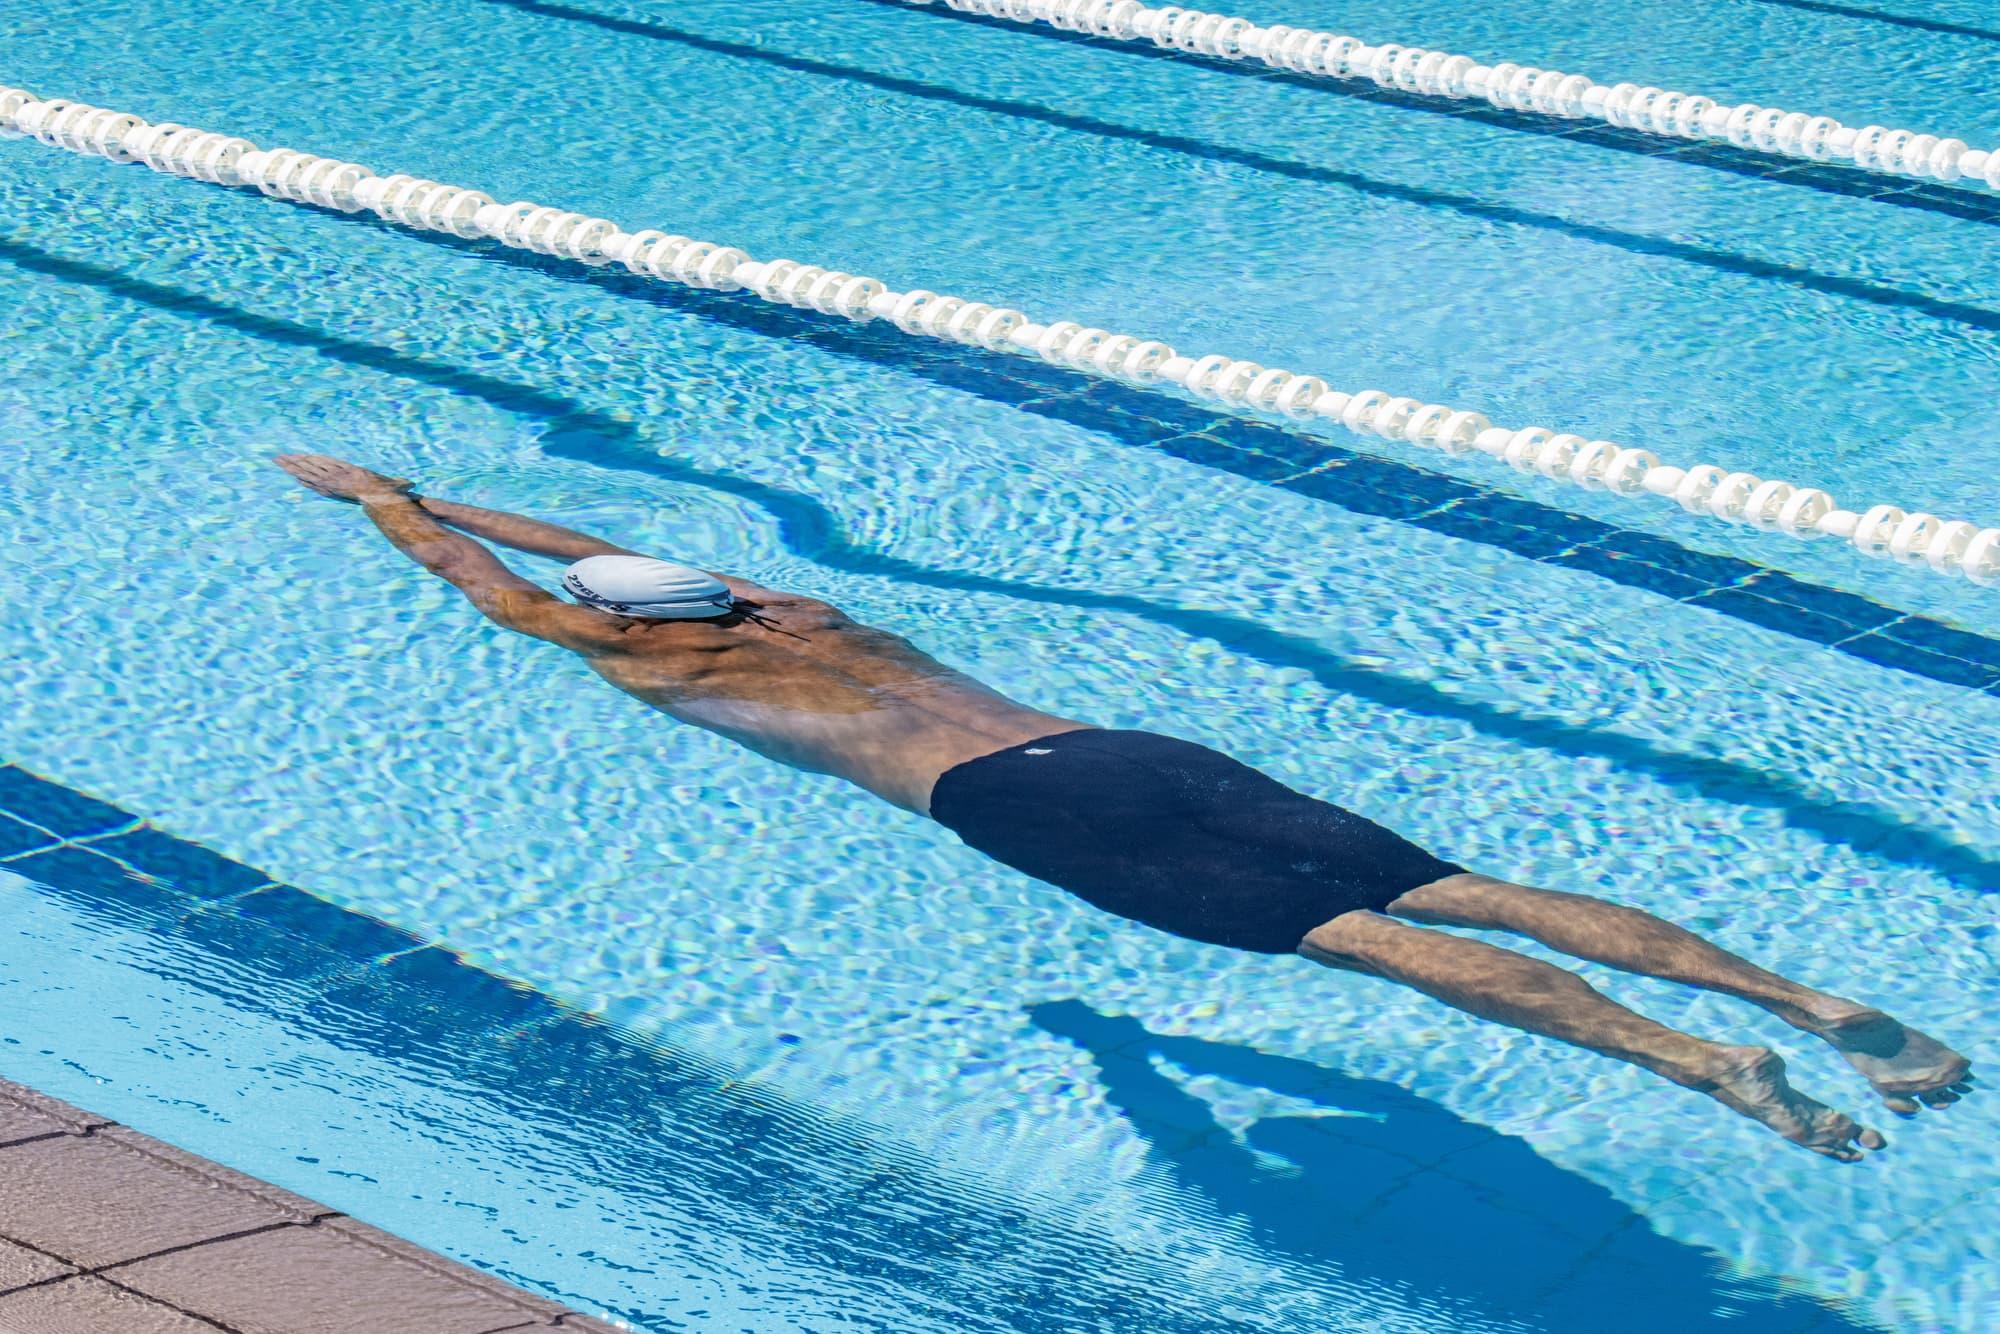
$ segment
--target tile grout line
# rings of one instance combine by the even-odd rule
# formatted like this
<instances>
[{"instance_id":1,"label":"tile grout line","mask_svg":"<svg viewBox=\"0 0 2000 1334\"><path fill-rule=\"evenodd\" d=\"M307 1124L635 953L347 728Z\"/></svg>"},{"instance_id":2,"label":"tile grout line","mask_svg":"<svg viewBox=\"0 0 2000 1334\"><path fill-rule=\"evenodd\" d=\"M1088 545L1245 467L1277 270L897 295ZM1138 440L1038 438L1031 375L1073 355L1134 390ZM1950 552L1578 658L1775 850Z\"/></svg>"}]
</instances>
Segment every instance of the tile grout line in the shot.
<instances>
[{"instance_id":1,"label":"tile grout line","mask_svg":"<svg viewBox=\"0 0 2000 1334\"><path fill-rule=\"evenodd\" d=\"M59 1287L80 1279L95 1280L150 1305L170 1310L225 1334L244 1334L222 1319L135 1287L131 1270L154 1261L249 1238L318 1229L324 1225L353 1224L353 1229L332 1227L329 1245L362 1249L410 1280L440 1284L511 1310L504 1325L489 1327L495 1331L535 1328L596 1328L592 1318L529 1293L510 1281L480 1271L285 1190L179 1150L115 1122L94 1122L79 1130L63 1130L0 1146L0 1151L16 1145L66 1139L95 1139L142 1159L184 1180L188 1190L225 1189L290 1216L88 1266L47 1247L0 1232L0 1241L45 1258L71 1271L0 1290L0 1297ZM15 1103L28 1110L44 1110L9 1094L10 1088L33 1092L0 1079L0 1103ZM73 1105L60 1104L71 1115L79 1112ZM100 1130L123 1131L116 1135L98 1135Z\"/></svg>"},{"instance_id":2,"label":"tile grout line","mask_svg":"<svg viewBox=\"0 0 2000 1334\"><path fill-rule=\"evenodd\" d=\"M0 1231L0 1242L40 1255L70 1268L73 1272L9 1288L0 1288L0 1298L67 1280L82 1273L82 1269L64 1257L43 1247Z\"/></svg>"},{"instance_id":3,"label":"tile grout line","mask_svg":"<svg viewBox=\"0 0 2000 1334\"><path fill-rule=\"evenodd\" d=\"M18 1139L0 1142L0 1152L49 1140L75 1136L81 1137L84 1132L62 1129L33 1135ZM94 1126L87 1129L102 1128Z\"/></svg>"},{"instance_id":4,"label":"tile grout line","mask_svg":"<svg viewBox=\"0 0 2000 1334\"><path fill-rule=\"evenodd\" d=\"M70 1277L91 1277L148 1304L172 1311L226 1334L244 1334L244 1332L217 1319L142 1292L112 1278L89 1274Z\"/></svg>"},{"instance_id":5,"label":"tile grout line","mask_svg":"<svg viewBox=\"0 0 2000 1334\"><path fill-rule=\"evenodd\" d=\"M201 1249L208 1246L284 1230L311 1228L326 1220L345 1216L334 1211L303 1220L285 1220L227 1232L120 1260L112 1261L81 1271L87 1277L107 1277L111 1271Z\"/></svg>"}]
</instances>

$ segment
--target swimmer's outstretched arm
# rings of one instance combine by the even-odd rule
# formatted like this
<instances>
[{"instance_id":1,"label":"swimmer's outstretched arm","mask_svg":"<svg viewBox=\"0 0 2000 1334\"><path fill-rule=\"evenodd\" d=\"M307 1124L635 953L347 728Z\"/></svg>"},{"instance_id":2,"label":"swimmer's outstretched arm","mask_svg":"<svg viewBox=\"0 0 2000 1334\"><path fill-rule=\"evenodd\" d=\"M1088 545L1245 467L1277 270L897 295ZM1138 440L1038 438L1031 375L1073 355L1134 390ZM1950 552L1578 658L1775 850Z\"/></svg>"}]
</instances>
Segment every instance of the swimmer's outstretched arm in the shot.
<instances>
[{"instance_id":1,"label":"swimmer's outstretched arm","mask_svg":"<svg viewBox=\"0 0 2000 1334\"><path fill-rule=\"evenodd\" d=\"M637 555L642 554L562 526L514 514L425 496L414 498L422 510L451 527L512 549L567 562L599 555Z\"/></svg>"},{"instance_id":2,"label":"swimmer's outstretched arm","mask_svg":"<svg viewBox=\"0 0 2000 1334\"><path fill-rule=\"evenodd\" d=\"M570 529L524 516L439 499L411 496L421 510L455 529L526 553L569 562L600 555L646 555ZM775 591L725 572L707 571L726 585L737 597L767 602L776 595Z\"/></svg>"},{"instance_id":3,"label":"swimmer's outstretched arm","mask_svg":"<svg viewBox=\"0 0 2000 1334\"><path fill-rule=\"evenodd\" d=\"M562 601L509 569L484 545L447 527L410 496L408 483L321 455L283 455L273 460L286 472L319 494L359 504L378 530L404 555L459 589L487 618L504 627L589 654L617 644L619 620Z\"/></svg>"}]
</instances>

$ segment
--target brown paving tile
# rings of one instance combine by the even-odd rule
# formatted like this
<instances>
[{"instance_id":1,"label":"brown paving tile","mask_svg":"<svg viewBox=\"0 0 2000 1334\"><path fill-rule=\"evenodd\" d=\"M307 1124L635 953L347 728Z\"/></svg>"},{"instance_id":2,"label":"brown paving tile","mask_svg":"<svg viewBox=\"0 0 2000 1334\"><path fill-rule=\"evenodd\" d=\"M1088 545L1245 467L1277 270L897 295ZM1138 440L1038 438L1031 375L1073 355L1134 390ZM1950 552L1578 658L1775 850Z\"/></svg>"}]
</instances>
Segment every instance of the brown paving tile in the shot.
<instances>
[{"instance_id":1,"label":"brown paving tile","mask_svg":"<svg viewBox=\"0 0 2000 1334\"><path fill-rule=\"evenodd\" d=\"M575 1313L568 1313L552 1324L542 1321L536 1321L483 1332L483 1334L527 1334L531 1331L542 1331L546 1334L557 1334L561 1331L571 1331L575 1334L632 1334L630 1327L614 1325Z\"/></svg>"},{"instance_id":2,"label":"brown paving tile","mask_svg":"<svg viewBox=\"0 0 2000 1334\"><path fill-rule=\"evenodd\" d=\"M226 1189L247 1194L285 1211L294 1219L306 1220L334 1212L312 1200L202 1158L119 1125L114 1125L95 1133L99 1137L125 1146L163 1165L192 1175Z\"/></svg>"},{"instance_id":3,"label":"brown paving tile","mask_svg":"<svg viewBox=\"0 0 2000 1334\"><path fill-rule=\"evenodd\" d=\"M419 1263L399 1244L394 1250L328 1224L284 1228L206 1245L118 1267L107 1274L121 1284L208 1317L244 1334L378 1334L391 1330L422 1331L426 1334L479 1334L539 1320L546 1326L560 1310L425 1254Z\"/></svg>"},{"instance_id":4,"label":"brown paving tile","mask_svg":"<svg viewBox=\"0 0 2000 1334\"><path fill-rule=\"evenodd\" d=\"M0 1293L75 1272L73 1267L28 1248L0 1238Z\"/></svg>"},{"instance_id":5,"label":"brown paving tile","mask_svg":"<svg viewBox=\"0 0 2000 1334\"><path fill-rule=\"evenodd\" d=\"M0 1330L15 1328L26 1334L215 1334L221 1327L121 1290L111 1284L91 1277L78 1277L0 1297ZM401 1328L390 1324L383 1329Z\"/></svg>"},{"instance_id":6,"label":"brown paving tile","mask_svg":"<svg viewBox=\"0 0 2000 1334\"><path fill-rule=\"evenodd\" d=\"M305 1216L281 1201L208 1179L183 1165L166 1161L103 1133L21 1143L0 1152L0 1232L90 1269L233 1232L300 1220Z\"/></svg>"},{"instance_id":7,"label":"brown paving tile","mask_svg":"<svg viewBox=\"0 0 2000 1334\"><path fill-rule=\"evenodd\" d=\"M37 1136L65 1132L76 1132L106 1123L69 1106L22 1088L0 1081L0 1146Z\"/></svg>"},{"instance_id":8,"label":"brown paving tile","mask_svg":"<svg viewBox=\"0 0 2000 1334\"><path fill-rule=\"evenodd\" d=\"M327 1220L317 1225L398 1261L474 1288L511 1303L520 1320L552 1321L568 1312L561 1305L529 1294L509 1283L471 1269L360 1221L343 1216Z\"/></svg>"},{"instance_id":9,"label":"brown paving tile","mask_svg":"<svg viewBox=\"0 0 2000 1334\"><path fill-rule=\"evenodd\" d=\"M110 1265L117 1281L101 1281L0 1236L0 1334L177 1334L228 1329L275 1334L492 1334L563 1329L578 1334L624 1334L621 1328L576 1313L269 1184L227 1169L0 1079L0 1235L9 1231L92 1269ZM189 1307L125 1292L124 1275L138 1273L165 1289L180 1283L246 1309L242 1322L200 1319Z\"/></svg>"}]
</instances>

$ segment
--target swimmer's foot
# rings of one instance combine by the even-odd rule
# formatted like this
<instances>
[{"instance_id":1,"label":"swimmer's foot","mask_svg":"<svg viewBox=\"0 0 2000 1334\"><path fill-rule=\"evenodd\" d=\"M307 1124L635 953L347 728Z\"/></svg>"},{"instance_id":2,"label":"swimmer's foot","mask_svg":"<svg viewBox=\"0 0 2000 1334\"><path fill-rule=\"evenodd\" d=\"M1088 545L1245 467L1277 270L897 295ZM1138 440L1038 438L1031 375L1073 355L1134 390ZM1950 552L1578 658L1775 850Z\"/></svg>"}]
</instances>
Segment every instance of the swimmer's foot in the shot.
<instances>
[{"instance_id":1,"label":"swimmer's foot","mask_svg":"<svg viewBox=\"0 0 2000 1334\"><path fill-rule=\"evenodd\" d=\"M1871 1083L1891 1110L1902 1116L1913 1116L1924 1106L1943 1109L1972 1090L1974 1082L1968 1059L1920 1031L1909 1028L1880 1011L1857 1006L1805 1027L1828 1042Z\"/></svg>"},{"instance_id":2,"label":"swimmer's foot","mask_svg":"<svg viewBox=\"0 0 2000 1334\"><path fill-rule=\"evenodd\" d=\"M1724 1047L1716 1071L1692 1086L1737 1111L1766 1125L1784 1137L1815 1152L1842 1162L1860 1162L1863 1150L1878 1150L1887 1146L1883 1136L1792 1088L1785 1077L1783 1061L1774 1052L1758 1047Z\"/></svg>"}]
</instances>

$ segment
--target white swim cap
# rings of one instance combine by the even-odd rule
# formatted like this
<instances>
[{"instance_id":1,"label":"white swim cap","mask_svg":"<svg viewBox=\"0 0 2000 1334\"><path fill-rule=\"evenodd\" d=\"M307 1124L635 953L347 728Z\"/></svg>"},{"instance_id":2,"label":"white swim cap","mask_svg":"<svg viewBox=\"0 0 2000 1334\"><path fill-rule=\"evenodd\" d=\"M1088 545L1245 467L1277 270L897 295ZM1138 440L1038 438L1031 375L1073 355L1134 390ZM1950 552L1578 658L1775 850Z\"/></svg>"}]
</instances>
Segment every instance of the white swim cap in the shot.
<instances>
[{"instance_id":1,"label":"white swim cap","mask_svg":"<svg viewBox=\"0 0 2000 1334\"><path fill-rule=\"evenodd\" d=\"M618 615L650 619L698 619L725 616L733 610L734 601L724 582L702 571L652 558L623 555L599 555L574 562L565 572L562 585L581 603Z\"/></svg>"}]
</instances>

